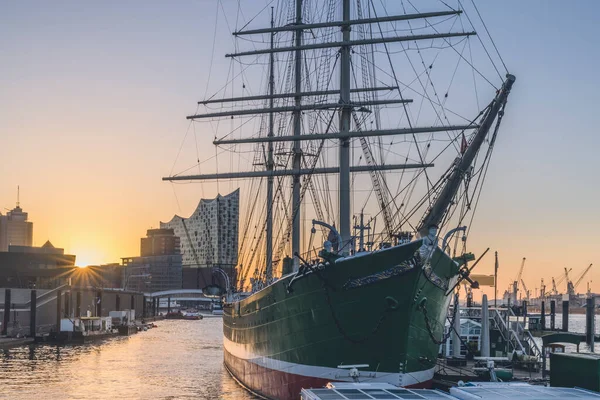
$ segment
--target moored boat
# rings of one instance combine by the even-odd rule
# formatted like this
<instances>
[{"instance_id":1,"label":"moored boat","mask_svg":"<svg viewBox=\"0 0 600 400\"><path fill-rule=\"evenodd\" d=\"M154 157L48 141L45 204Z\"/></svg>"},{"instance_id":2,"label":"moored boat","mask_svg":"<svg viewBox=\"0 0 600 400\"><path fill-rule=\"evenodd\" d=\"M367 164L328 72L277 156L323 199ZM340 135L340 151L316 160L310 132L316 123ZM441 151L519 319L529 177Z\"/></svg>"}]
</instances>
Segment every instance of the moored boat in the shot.
<instances>
[{"instance_id":1,"label":"moored boat","mask_svg":"<svg viewBox=\"0 0 600 400\"><path fill-rule=\"evenodd\" d=\"M268 55L268 95L210 98L199 103L221 106L223 110L189 115L193 121L264 116L257 134L251 137L227 137L245 126L233 127L213 143L218 146L257 145L251 171L171 176L164 180L259 179L259 183L251 186L238 270L238 283L223 292L224 364L232 376L251 391L270 399L297 399L302 388L321 387L330 382L371 382L418 388L431 386L439 345L442 341L449 303L464 279L476 287L469 274L474 255L466 250L467 215L472 216L515 77L507 73L489 93L489 104L454 124L449 120L452 112L436 91L431 73L440 51L466 45L475 31L456 30L464 9L408 13L396 2L389 2L392 11L361 0L352 6L349 0L315 3L296 0L294 4L281 3L271 14L271 28L243 28L234 32L235 37L265 35L271 47L228 54L233 60ZM421 109L409 111L407 94L416 91L398 79L394 56L414 51L422 69L411 82L421 82L421 105L430 106L433 119L430 126L416 126ZM312 229L303 238L302 227L308 195L312 198ZM450 167L436 170L437 182L426 172L440 156ZM447 75L447 98L463 56ZM381 87L377 73L385 63L390 81ZM338 215L330 216L331 192L337 193ZM332 72L339 70L339 87L330 87ZM275 73L282 83L290 92L276 92ZM338 175L337 187L330 190L327 175ZM393 179L385 171L396 171L397 194L391 191ZM241 107L253 101L264 102L265 108ZM313 245L317 232L324 236L323 247ZM391 144L408 145L405 153L397 153ZM282 53L286 55L277 59L286 66L277 70L275 56ZM394 94L381 100L376 94L385 90ZM411 139L393 139L389 146L382 143L385 136ZM364 183L369 195L357 200ZM422 53L432 49L433 55L426 63ZM389 128L383 128L382 114L391 122ZM391 43L401 43L395 54L390 48ZM372 218L363 220L370 203ZM240 295L250 282L250 295ZM388 154L397 154L396 161L385 159ZM355 177L361 173L368 173L368 180ZM323 145L333 140L332 151ZM249 234L250 227L255 226L258 233ZM420 23L419 35L412 24ZM357 211L352 222L352 203ZM398 129L400 120L409 126ZM265 197L264 208L260 206L261 195ZM336 166L326 163L335 158Z\"/></svg>"}]
</instances>

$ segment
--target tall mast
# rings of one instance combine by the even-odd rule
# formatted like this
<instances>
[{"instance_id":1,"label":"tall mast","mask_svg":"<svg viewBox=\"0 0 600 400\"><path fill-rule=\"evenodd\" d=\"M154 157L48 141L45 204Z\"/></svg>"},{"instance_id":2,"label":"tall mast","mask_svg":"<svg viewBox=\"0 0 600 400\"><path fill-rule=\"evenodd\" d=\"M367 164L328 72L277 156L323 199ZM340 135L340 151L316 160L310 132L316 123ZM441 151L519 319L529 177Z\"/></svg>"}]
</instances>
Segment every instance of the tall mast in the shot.
<instances>
[{"instance_id":1,"label":"tall mast","mask_svg":"<svg viewBox=\"0 0 600 400\"><path fill-rule=\"evenodd\" d=\"M429 228L434 226L438 228L448 208L452 203L461 183L463 178L470 167L482 144L493 122L505 103L515 80L515 76L508 73L501 89L498 92L469 146L463 155L457 162L455 167L435 202L431 207L418 228L418 232L421 237L427 236Z\"/></svg>"},{"instance_id":2,"label":"tall mast","mask_svg":"<svg viewBox=\"0 0 600 400\"><path fill-rule=\"evenodd\" d=\"M339 142L339 163L340 167L339 180L339 224L342 243L340 243L341 253L346 256L350 250L349 240L351 240L350 233L350 138L342 138ZM347 134L350 130L351 117L350 94L350 44L344 44L340 50L340 102L341 106L340 121L340 132L342 135ZM343 22L350 22L350 0L343 0ZM349 24L345 24L341 27L343 43L350 43L350 32L351 28Z\"/></svg>"},{"instance_id":3,"label":"tall mast","mask_svg":"<svg viewBox=\"0 0 600 400\"><path fill-rule=\"evenodd\" d=\"M294 32L293 46L276 46L272 35L270 48L226 54L226 57L243 57L270 54L270 71L269 94L226 98L222 99L208 98L198 104L246 102L250 100L268 100L268 107L255 109L235 107L226 111L208 112L186 116L190 120L213 119L232 117L246 117L264 114L269 114L269 128L267 136L233 139L215 139L214 145L226 144L268 142L265 170L258 170L196 175L180 175L164 177L165 181L190 180L233 179L267 177L267 217L266 230L267 276L272 276L273 258L279 256L285 245L275 255L273 247L273 218L274 178L278 176L291 176L293 180L291 206L292 219L291 226L286 228L286 242L290 234L292 254L300 251L301 175L328 174L339 174L339 225L341 236L341 253L348 254L351 249L350 173L429 167L434 164L393 164L365 166L350 166L350 142L355 137L400 135L453 130L476 129L476 125L458 126L415 127L410 129L394 129L367 131L351 131L352 110L359 112L370 112L369 106L409 103L411 99L396 99L351 101L351 93L399 89L392 86L351 89L351 48L357 46L402 42L427 41L444 38L465 37L477 34L473 32L440 32L401 36L395 35L351 40L351 26L356 25L367 25L384 22L405 21L459 15L461 11L447 11L398 15L350 20L350 0L342 0L342 20L303 23L303 0L295 0L295 23L275 27L273 10L270 28L244 30L232 33L236 36L283 32ZM302 91L302 73L303 51L339 48L340 66L340 90L316 90ZM302 141L332 139L339 141L339 167L302 168ZM302 135L302 114L307 111L318 112L325 110L339 110L339 131ZM274 53L294 54L294 67L295 89L288 93L274 94ZM313 41L304 45L303 30L319 31L330 27L339 27L342 32L342 41ZM288 169L275 169L273 147L275 142L291 142L292 167ZM292 113L292 134L287 136L275 136L273 130L274 114ZM330 101L323 103L303 102L302 97L325 96ZM293 103L275 107L275 99L295 98ZM299 268L299 259L293 258L294 270ZM328 96L334 96L339 94L339 100L333 101Z\"/></svg>"},{"instance_id":4,"label":"tall mast","mask_svg":"<svg viewBox=\"0 0 600 400\"><path fill-rule=\"evenodd\" d=\"M266 270L265 272L267 284L271 282L272 278L273 238L273 190L274 176L270 175L267 179L267 203L266 236ZM270 62L269 93L270 97L269 106L273 110L274 100L274 53L270 53ZM268 150L266 168L269 171L273 171L274 167L273 152L273 142L268 142ZM269 126L268 137L274 137L274 114L270 111L269 118ZM275 32L272 32L270 44L273 50ZM271 9L271 28L274 28L273 7Z\"/></svg>"},{"instance_id":5,"label":"tall mast","mask_svg":"<svg viewBox=\"0 0 600 400\"><path fill-rule=\"evenodd\" d=\"M300 95L302 91L301 83L302 75L302 34L303 30L301 29L302 21L302 0L296 0L296 25L298 28L295 32L295 44L296 48L295 55L295 105L296 109L293 113L293 135L298 138L301 134L301 102L302 96ZM300 252L300 175L296 174L293 178L292 203L292 255ZM296 140L293 145L293 170L298 171L301 169L301 161L302 157L301 142ZM293 257L293 270L297 271L299 267L299 261L297 257Z\"/></svg>"}]
</instances>

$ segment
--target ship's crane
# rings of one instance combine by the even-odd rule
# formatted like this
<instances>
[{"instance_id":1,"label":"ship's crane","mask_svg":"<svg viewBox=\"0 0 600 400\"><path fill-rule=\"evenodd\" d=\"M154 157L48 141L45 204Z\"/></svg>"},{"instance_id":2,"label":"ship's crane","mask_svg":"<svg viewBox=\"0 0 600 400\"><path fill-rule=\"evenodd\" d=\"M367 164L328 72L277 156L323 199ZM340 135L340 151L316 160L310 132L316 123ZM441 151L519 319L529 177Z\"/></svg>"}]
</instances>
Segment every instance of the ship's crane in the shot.
<instances>
[{"instance_id":1,"label":"ship's crane","mask_svg":"<svg viewBox=\"0 0 600 400\"><path fill-rule=\"evenodd\" d=\"M518 296L517 296L519 288L518 289L519 282L523 280L521 279L526 259L525 257L524 257L521 264L517 277L513 283L513 301L515 304L518 300Z\"/></svg>"},{"instance_id":2,"label":"ship's crane","mask_svg":"<svg viewBox=\"0 0 600 400\"><path fill-rule=\"evenodd\" d=\"M530 299L530 292L527 288L523 279L521 279L521 283L527 300L528 302Z\"/></svg>"},{"instance_id":3,"label":"ship's crane","mask_svg":"<svg viewBox=\"0 0 600 400\"><path fill-rule=\"evenodd\" d=\"M592 265L591 263L583 272L577 280L573 285L573 290L575 290L582 281L583 279L591 269Z\"/></svg>"}]
</instances>

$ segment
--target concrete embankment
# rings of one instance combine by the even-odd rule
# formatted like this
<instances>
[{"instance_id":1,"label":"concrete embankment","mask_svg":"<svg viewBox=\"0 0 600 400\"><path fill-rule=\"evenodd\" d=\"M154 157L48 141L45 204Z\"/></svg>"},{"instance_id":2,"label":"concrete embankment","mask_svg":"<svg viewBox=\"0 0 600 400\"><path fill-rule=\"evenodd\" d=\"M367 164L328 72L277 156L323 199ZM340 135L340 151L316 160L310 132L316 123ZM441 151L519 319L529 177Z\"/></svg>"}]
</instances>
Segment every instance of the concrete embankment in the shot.
<instances>
[{"instance_id":1,"label":"concrete embankment","mask_svg":"<svg viewBox=\"0 0 600 400\"><path fill-rule=\"evenodd\" d=\"M32 343L34 342L33 338L0 338L0 349L6 349L23 345L27 345Z\"/></svg>"}]
</instances>

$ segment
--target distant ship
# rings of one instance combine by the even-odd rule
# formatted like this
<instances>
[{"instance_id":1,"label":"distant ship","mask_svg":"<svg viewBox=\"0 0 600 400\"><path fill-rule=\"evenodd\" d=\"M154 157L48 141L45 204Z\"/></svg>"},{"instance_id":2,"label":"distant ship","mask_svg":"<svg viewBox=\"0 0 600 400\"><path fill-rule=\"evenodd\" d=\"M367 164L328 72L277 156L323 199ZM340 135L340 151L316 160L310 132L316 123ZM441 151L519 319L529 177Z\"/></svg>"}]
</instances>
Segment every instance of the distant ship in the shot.
<instances>
[{"instance_id":1,"label":"distant ship","mask_svg":"<svg viewBox=\"0 0 600 400\"><path fill-rule=\"evenodd\" d=\"M470 280L468 264L475 257L466 251L466 224L475 209L506 104L515 76L508 74L487 91L491 101L467 118L455 118L459 111L451 111L446 99L458 97L456 103L461 111L463 86L452 87L459 66L469 69L465 79L476 79L466 40L476 33L459 24L464 10L447 8L443 11L406 13L396 0L383 9L366 1L297 2L293 5L281 4L271 12L271 27L252 29L245 27L233 34L239 38L253 38L254 48L227 56L268 67L267 94L212 98L199 103L222 108L187 117L195 121L225 118L256 118L261 124L251 137L239 137L233 123L215 144L234 151L244 144L255 144L251 171L169 176L164 180L254 179L247 192L247 228L242 230L237 290L227 290L223 308L224 364L233 377L252 392L269 399L298 399L301 388L319 388L332 381L384 382L407 387L430 387L450 301L463 280ZM315 219L301 249L302 219L307 202ZM326 197L336 192L339 214L332 220L327 218L333 203ZM402 65L395 59L409 52L419 63ZM417 123L429 107L432 123L421 128ZM408 95L420 91L419 104L410 109ZM321 233L326 240L321 248L313 245L314 235ZM443 160L451 165L446 169L435 169L432 162ZM337 187L329 189L327 176L338 176ZM437 71L447 86L434 86ZM377 211L365 222L364 208ZM400 67L408 69L413 77L397 74ZM240 292L252 282L250 294ZM352 202L357 212L352 225ZM363 171L369 179L356 178ZM462 122L452 125L451 118Z\"/></svg>"}]
</instances>

